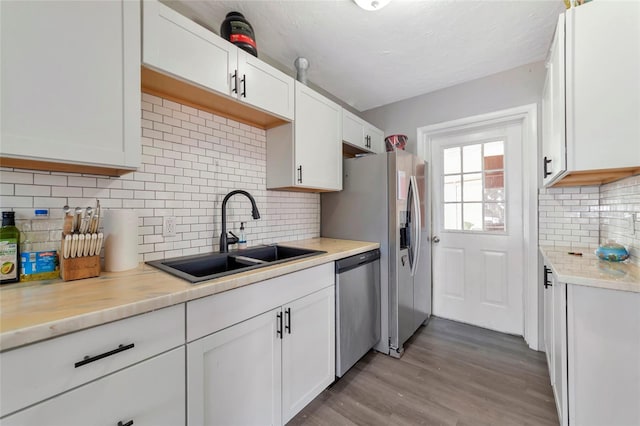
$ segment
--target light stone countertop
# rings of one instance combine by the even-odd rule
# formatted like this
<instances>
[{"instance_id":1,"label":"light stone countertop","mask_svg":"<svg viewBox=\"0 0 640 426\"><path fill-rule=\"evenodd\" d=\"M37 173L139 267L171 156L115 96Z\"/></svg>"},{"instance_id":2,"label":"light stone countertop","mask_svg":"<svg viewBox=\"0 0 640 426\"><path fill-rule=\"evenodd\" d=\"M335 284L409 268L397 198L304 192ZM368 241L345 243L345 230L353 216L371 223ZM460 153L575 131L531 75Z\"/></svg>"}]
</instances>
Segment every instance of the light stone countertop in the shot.
<instances>
[{"instance_id":1,"label":"light stone countertop","mask_svg":"<svg viewBox=\"0 0 640 426\"><path fill-rule=\"evenodd\" d=\"M142 263L136 269L123 272L103 272L99 277L73 281L54 280L6 285L0 288L0 350L5 350L166 307L233 289L322 264L378 248L378 243L322 238L277 243L283 245L326 251L328 253L223 277L214 280L193 284Z\"/></svg>"},{"instance_id":2,"label":"light stone countertop","mask_svg":"<svg viewBox=\"0 0 640 426\"><path fill-rule=\"evenodd\" d=\"M550 267L560 282L606 289L616 290L640 293L640 267L632 263L620 263L604 261L597 258L593 249L585 248L540 246L539 248L545 260L546 265ZM569 255L568 252L582 252L582 256Z\"/></svg>"}]
</instances>

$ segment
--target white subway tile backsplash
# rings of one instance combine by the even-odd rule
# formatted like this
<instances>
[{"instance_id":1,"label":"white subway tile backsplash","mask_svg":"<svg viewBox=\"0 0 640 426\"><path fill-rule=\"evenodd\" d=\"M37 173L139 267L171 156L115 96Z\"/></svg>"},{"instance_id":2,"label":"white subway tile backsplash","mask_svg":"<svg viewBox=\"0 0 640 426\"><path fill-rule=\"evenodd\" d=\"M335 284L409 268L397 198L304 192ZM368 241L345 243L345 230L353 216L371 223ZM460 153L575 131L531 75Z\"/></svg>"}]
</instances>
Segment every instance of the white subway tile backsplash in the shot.
<instances>
[{"instance_id":1,"label":"white subway tile backsplash","mask_svg":"<svg viewBox=\"0 0 640 426\"><path fill-rule=\"evenodd\" d=\"M56 217L62 218L61 207L66 204L72 207L94 205L97 197L104 208L134 208L139 216L139 261L216 251L220 231L221 201L233 189L246 189L255 197L262 219L253 221L249 202L243 196L234 196L228 203L228 229L237 232L241 222L246 222L248 245L318 237L320 228L320 198L318 194L266 191L266 134L263 130L143 92L141 105L142 121L142 164L138 171L121 177L109 178L71 173L54 173L0 168L0 206L4 209L20 209L28 218L35 208L44 207L56 212ZM164 216L173 216L177 218L176 237L166 238L161 235Z\"/></svg>"},{"instance_id":2,"label":"white subway tile backsplash","mask_svg":"<svg viewBox=\"0 0 640 426\"><path fill-rule=\"evenodd\" d=\"M601 186L541 189L539 195L539 240L541 244L555 245L582 246L594 248L610 239L626 246L630 251L633 262L640 263L640 222L633 222L633 213L640 212L640 176L635 176ZM566 234L567 230L571 230L570 236Z\"/></svg>"}]
</instances>

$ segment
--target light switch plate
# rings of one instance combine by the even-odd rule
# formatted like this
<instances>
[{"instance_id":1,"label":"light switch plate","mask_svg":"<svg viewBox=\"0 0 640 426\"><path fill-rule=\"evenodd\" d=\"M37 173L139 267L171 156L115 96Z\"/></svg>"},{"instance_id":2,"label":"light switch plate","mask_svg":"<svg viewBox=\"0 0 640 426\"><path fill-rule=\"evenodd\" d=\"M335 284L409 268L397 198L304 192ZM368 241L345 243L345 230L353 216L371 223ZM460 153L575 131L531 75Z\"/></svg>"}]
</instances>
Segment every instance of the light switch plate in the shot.
<instances>
[{"instance_id":1,"label":"light switch plate","mask_svg":"<svg viewBox=\"0 0 640 426\"><path fill-rule=\"evenodd\" d=\"M163 222L163 236L167 237L171 237L176 236L176 217L170 216L166 217L164 217Z\"/></svg>"}]
</instances>

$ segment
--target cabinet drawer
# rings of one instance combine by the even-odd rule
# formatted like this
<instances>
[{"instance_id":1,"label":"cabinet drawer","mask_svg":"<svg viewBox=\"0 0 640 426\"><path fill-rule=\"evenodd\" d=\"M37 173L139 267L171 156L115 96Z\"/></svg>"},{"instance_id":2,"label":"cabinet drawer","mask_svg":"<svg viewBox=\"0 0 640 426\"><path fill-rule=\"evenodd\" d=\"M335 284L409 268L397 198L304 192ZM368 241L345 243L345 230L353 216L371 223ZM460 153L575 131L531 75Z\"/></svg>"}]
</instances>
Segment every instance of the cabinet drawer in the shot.
<instances>
[{"instance_id":1,"label":"cabinet drawer","mask_svg":"<svg viewBox=\"0 0 640 426\"><path fill-rule=\"evenodd\" d=\"M325 264L278 277L215 295L187 302L187 340L192 341L260 314L316 291L334 285L335 281L334 262Z\"/></svg>"},{"instance_id":2,"label":"cabinet drawer","mask_svg":"<svg viewBox=\"0 0 640 426\"><path fill-rule=\"evenodd\" d=\"M141 363L51 399L3 419L2 426L79 425L113 426L132 422L136 426L173 426L185 424L185 349L182 347Z\"/></svg>"},{"instance_id":3,"label":"cabinet drawer","mask_svg":"<svg viewBox=\"0 0 640 426\"><path fill-rule=\"evenodd\" d=\"M1 376L0 415L5 415L47 398L168 350L184 343L185 319L183 303L175 306L96 327L5 352L0 353Z\"/></svg>"}]
</instances>

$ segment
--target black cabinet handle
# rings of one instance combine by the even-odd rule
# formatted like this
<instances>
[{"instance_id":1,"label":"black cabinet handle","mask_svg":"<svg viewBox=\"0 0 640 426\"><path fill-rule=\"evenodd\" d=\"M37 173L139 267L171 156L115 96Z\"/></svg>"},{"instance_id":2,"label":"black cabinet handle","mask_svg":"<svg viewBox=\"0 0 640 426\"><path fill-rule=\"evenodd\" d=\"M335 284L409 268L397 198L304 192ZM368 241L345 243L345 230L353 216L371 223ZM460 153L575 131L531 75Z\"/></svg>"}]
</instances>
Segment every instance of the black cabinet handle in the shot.
<instances>
[{"instance_id":1,"label":"black cabinet handle","mask_svg":"<svg viewBox=\"0 0 640 426\"><path fill-rule=\"evenodd\" d=\"M244 73L243 76L241 80L241 82L243 86L243 91L240 95L246 98L246 76Z\"/></svg>"},{"instance_id":2,"label":"black cabinet handle","mask_svg":"<svg viewBox=\"0 0 640 426\"><path fill-rule=\"evenodd\" d=\"M281 339L283 338L282 329L282 314L283 313L279 312L277 314L277 330L276 332L279 338Z\"/></svg>"},{"instance_id":3,"label":"black cabinet handle","mask_svg":"<svg viewBox=\"0 0 640 426\"><path fill-rule=\"evenodd\" d=\"M232 93L236 93L237 94L238 85L237 76L237 70L235 70L233 75L231 77L233 81L233 84Z\"/></svg>"},{"instance_id":4,"label":"black cabinet handle","mask_svg":"<svg viewBox=\"0 0 640 426\"><path fill-rule=\"evenodd\" d=\"M552 160L545 156L544 159L544 178L545 178L553 173L550 171L548 171L547 166Z\"/></svg>"},{"instance_id":5,"label":"black cabinet handle","mask_svg":"<svg viewBox=\"0 0 640 426\"><path fill-rule=\"evenodd\" d=\"M102 354L91 357L87 355L83 360L75 363L75 369L82 366L99 360L121 352L134 348L134 343L126 345L119 345L119 347L110 351L106 352Z\"/></svg>"},{"instance_id":6,"label":"black cabinet handle","mask_svg":"<svg viewBox=\"0 0 640 426\"><path fill-rule=\"evenodd\" d=\"M285 311L286 321L285 326L285 330L289 333L287 334L291 334L291 309L289 308L288 307Z\"/></svg>"},{"instance_id":7,"label":"black cabinet handle","mask_svg":"<svg viewBox=\"0 0 640 426\"><path fill-rule=\"evenodd\" d=\"M549 281L548 276L551 271L548 267L544 266L544 285L545 289L551 286L552 286L551 282Z\"/></svg>"},{"instance_id":8,"label":"black cabinet handle","mask_svg":"<svg viewBox=\"0 0 640 426\"><path fill-rule=\"evenodd\" d=\"M302 183L302 165L300 165L297 170L298 170L299 174L298 181L298 183Z\"/></svg>"},{"instance_id":9,"label":"black cabinet handle","mask_svg":"<svg viewBox=\"0 0 640 426\"><path fill-rule=\"evenodd\" d=\"M133 422L135 421L131 420L125 423L124 423L121 421L120 420L117 424L117 426L131 426L135 423Z\"/></svg>"}]
</instances>

